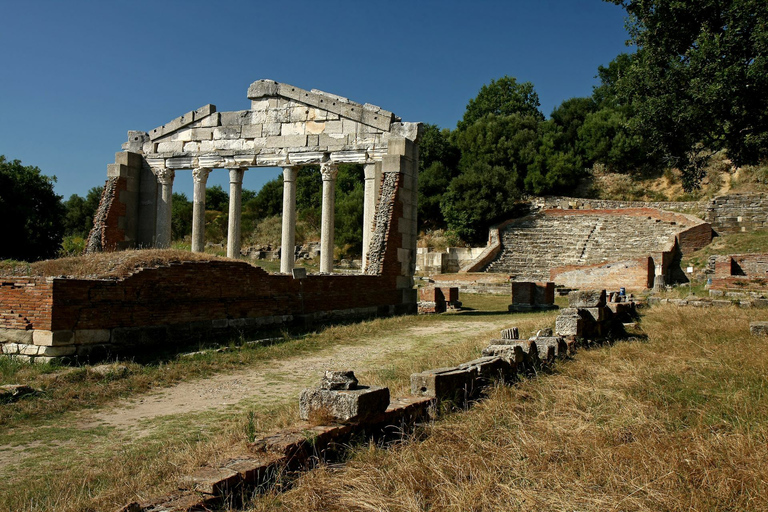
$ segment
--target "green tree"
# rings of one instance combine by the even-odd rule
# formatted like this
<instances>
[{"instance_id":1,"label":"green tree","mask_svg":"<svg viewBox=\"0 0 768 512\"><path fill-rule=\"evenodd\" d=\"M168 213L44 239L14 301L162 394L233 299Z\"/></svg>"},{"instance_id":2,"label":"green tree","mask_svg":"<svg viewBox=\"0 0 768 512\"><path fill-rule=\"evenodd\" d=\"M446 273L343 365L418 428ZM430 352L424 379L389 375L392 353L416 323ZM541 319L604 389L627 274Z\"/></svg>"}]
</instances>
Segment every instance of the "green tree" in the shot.
<instances>
[{"instance_id":1,"label":"green tree","mask_svg":"<svg viewBox=\"0 0 768 512\"><path fill-rule=\"evenodd\" d=\"M513 77L505 76L497 80L492 80L488 85L483 85L477 96L469 101L462 119L458 124L458 130L465 130L474 123L487 115L492 114L498 117L515 114L526 116L530 116L539 120L545 120L539 109L541 103L532 83L528 82L520 83Z\"/></svg>"},{"instance_id":2,"label":"green tree","mask_svg":"<svg viewBox=\"0 0 768 512\"><path fill-rule=\"evenodd\" d=\"M433 229L446 227L446 223L442 213L440 205L444 194L453 178L458 175L458 165L460 158L460 150L452 143L450 131L446 129L440 130L435 124L425 124L419 145L419 194L418 217L420 229Z\"/></svg>"},{"instance_id":3,"label":"green tree","mask_svg":"<svg viewBox=\"0 0 768 512\"><path fill-rule=\"evenodd\" d=\"M53 257L57 254L62 240L64 228L63 221L65 211L61 196L55 194L53 186L57 178L43 175L39 168L32 166L23 166L19 160L7 161L4 155L0 155L0 216L3 220L2 237L3 243L0 247L0 259L13 259L31 261Z\"/></svg>"},{"instance_id":4,"label":"green tree","mask_svg":"<svg viewBox=\"0 0 768 512\"><path fill-rule=\"evenodd\" d=\"M223 189L221 185L215 185L211 187L207 187L205 192L206 210L211 210L221 212L228 212L229 206L229 194Z\"/></svg>"},{"instance_id":5,"label":"green tree","mask_svg":"<svg viewBox=\"0 0 768 512\"><path fill-rule=\"evenodd\" d=\"M64 232L65 236L70 236L86 238L93 226L93 218L98 208L103 190L103 187L93 187L88 192L84 198L76 194L71 195L69 199L63 203L65 208L64 227Z\"/></svg>"},{"instance_id":6,"label":"green tree","mask_svg":"<svg viewBox=\"0 0 768 512\"><path fill-rule=\"evenodd\" d=\"M454 132L454 141L461 151L460 168L461 174L452 180L441 202L441 209L450 229L457 232L461 238L467 241L481 242L487 237L487 226L513 213L517 201L524 192L524 182L528 168L535 160L538 150L540 120L538 116L516 114L501 116L488 114L465 129Z\"/></svg>"},{"instance_id":7,"label":"green tree","mask_svg":"<svg viewBox=\"0 0 768 512\"><path fill-rule=\"evenodd\" d=\"M703 176L703 167L710 152L725 149L736 165L755 163L768 156L768 3L763 0L702 0L695 2L676 0L605 0L623 7L629 15L628 26L632 41L638 48L627 71L616 83L619 98L633 107L632 124L670 163L682 169L684 186L688 190L698 187Z\"/></svg>"},{"instance_id":8,"label":"green tree","mask_svg":"<svg viewBox=\"0 0 768 512\"><path fill-rule=\"evenodd\" d=\"M171 228L173 240L183 240L186 236L190 236L192 231L193 204L184 193L173 193L171 206L172 210L172 215Z\"/></svg>"}]
</instances>

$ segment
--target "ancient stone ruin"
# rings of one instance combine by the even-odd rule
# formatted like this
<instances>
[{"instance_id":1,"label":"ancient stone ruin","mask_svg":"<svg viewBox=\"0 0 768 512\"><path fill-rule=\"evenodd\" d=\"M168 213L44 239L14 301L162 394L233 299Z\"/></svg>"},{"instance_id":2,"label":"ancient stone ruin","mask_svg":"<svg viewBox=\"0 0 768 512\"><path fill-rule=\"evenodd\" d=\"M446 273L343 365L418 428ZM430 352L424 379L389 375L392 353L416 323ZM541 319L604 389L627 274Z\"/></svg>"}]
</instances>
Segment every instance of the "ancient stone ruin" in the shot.
<instances>
[{"instance_id":1,"label":"ancient stone ruin","mask_svg":"<svg viewBox=\"0 0 768 512\"><path fill-rule=\"evenodd\" d=\"M323 183L320 274L292 276L294 251L281 251L281 274L271 274L241 261L187 261L141 269L120 278L10 277L0 280L0 348L3 353L45 361L58 357L106 356L136 346L246 334L267 326L305 323L321 320L416 312L416 292L413 288L416 242L418 146L420 124L403 122L393 113L369 104L359 104L336 95L261 79L248 87L249 110L218 112L213 104L198 108L147 132L134 130L108 169L108 179L88 243L88 251L110 251L135 248L167 248L171 240L171 205L174 180L184 177L194 180L193 252L204 248L205 183L211 171L227 168L230 179L228 257L240 255L240 202L243 173L263 167L283 167L284 182L282 238L284 247L295 247L296 176L299 166L319 165ZM360 163L365 169L363 275L333 275L334 181L339 163Z\"/></svg>"}]
</instances>

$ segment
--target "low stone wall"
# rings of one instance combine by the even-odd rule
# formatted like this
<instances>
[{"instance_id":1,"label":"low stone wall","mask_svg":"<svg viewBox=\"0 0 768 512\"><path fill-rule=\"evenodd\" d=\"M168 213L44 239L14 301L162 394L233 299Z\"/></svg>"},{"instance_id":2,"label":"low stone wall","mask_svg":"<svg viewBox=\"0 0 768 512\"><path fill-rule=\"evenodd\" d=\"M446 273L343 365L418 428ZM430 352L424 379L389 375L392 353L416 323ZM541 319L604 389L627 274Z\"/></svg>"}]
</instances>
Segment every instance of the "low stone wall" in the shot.
<instances>
[{"instance_id":1,"label":"low stone wall","mask_svg":"<svg viewBox=\"0 0 768 512\"><path fill-rule=\"evenodd\" d=\"M463 267L474 260L485 251L485 247L477 248L451 247L442 252L434 252L427 248L417 248L416 271L428 274L454 273L458 272Z\"/></svg>"},{"instance_id":2,"label":"low stone wall","mask_svg":"<svg viewBox=\"0 0 768 512\"><path fill-rule=\"evenodd\" d=\"M716 197L712 199L706 207L705 216L706 221L710 223L715 231L719 234L729 234L743 232L761 231L768 228L768 195L757 193L744 193Z\"/></svg>"},{"instance_id":3,"label":"low stone wall","mask_svg":"<svg viewBox=\"0 0 768 512\"><path fill-rule=\"evenodd\" d=\"M430 277L430 281L437 287L445 288L450 287L457 287L461 293L478 293L498 295L509 295L511 292L511 285L508 276L499 274L479 273L462 273L460 274L453 274L435 275Z\"/></svg>"},{"instance_id":4,"label":"low stone wall","mask_svg":"<svg viewBox=\"0 0 768 512\"><path fill-rule=\"evenodd\" d=\"M381 276L311 275L304 279L295 279L286 275L271 275L261 269L240 261L190 261L163 267L144 269L124 279L116 280L49 278L17 278L4 280L0 286L0 344L4 353L49 358L119 351L131 346L163 343L179 340L188 341L255 331L268 325L315 321L335 318L364 317L416 312L416 303L403 303L403 292L396 287L399 270L393 266L392 271Z\"/></svg>"},{"instance_id":5,"label":"low stone wall","mask_svg":"<svg viewBox=\"0 0 768 512\"><path fill-rule=\"evenodd\" d=\"M661 202L627 201L577 198L558 196L548 196L534 199L532 202L534 206L545 209L555 209L574 210L584 209L588 210L595 209L649 208L670 211L693 214L694 215L702 215L706 209L706 203L693 201L687 202L673 202L669 201Z\"/></svg>"},{"instance_id":6,"label":"low stone wall","mask_svg":"<svg viewBox=\"0 0 768 512\"><path fill-rule=\"evenodd\" d=\"M553 268L550 272L550 279L560 285L568 288L585 289L597 289L601 288L616 289L624 288L628 290L638 291L651 288L654 282L654 264L650 257L586 266L567 266Z\"/></svg>"}]
</instances>

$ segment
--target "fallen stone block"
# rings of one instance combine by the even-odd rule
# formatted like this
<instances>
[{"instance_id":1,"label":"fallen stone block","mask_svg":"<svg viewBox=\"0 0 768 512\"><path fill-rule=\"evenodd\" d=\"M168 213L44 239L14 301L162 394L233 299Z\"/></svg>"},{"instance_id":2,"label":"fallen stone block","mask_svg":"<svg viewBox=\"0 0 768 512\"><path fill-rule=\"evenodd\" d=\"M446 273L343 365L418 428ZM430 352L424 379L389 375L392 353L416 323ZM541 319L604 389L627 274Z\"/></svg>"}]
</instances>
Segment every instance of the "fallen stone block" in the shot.
<instances>
[{"instance_id":1,"label":"fallen stone block","mask_svg":"<svg viewBox=\"0 0 768 512\"><path fill-rule=\"evenodd\" d=\"M306 389L301 392L299 404L300 416L304 421L315 415L329 415L332 419L342 422L356 422L363 421L368 417L384 412L388 406L390 397L388 387L363 387L358 389L346 390Z\"/></svg>"},{"instance_id":2,"label":"fallen stone block","mask_svg":"<svg viewBox=\"0 0 768 512\"><path fill-rule=\"evenodd\" d=\"M481 385L495 380L505 380L516 373L516 364L512 363L500 356L485 356L459 365L459 369L475 369L477 373L476 379L482 381Z\"/></svg>"},{"instance_id":3,"label":"fallen stone block","mask_svg":"<svg viewBox=\"0 0 768 512\"><path fill-rule=\"evenodd\" d=\"M570 292L568 296L569 302L569 306L573 308L596 308L606 306L606 290L579 290Z\"/></svg>"},{"instance_id":4,"label":"fallen stone block","mask_svg":"<svg viewBox=\"0 0 768 512\"><path fill-rule=\"evenodd\" d=\"M526 353L524 352L522 347L516 343L521 340L515 340L515 343L498 343L500 342L511 341L509 340L492 340L490 345L482 350L482 355L487 357L490 356L496 356L500 357L511 364L515 365L524 363L526 359Z\"/></svg>"},{"instance_id":5,"label":"fallen stone block","mask_svg":"<svg viewBox=\"0 0 768 512\"><path fill-rule=\"evenodd\" d=\"M183 479L183 485L190 489L206 494L213 495L220 495L237 486L242 481L238 472L228 468L201 468Z\"/></svg>"},{"instance_id":6,"label":"fallen stone block","mask_svg":"<svg viewBox=\"0 0 768 512\"><path fill-rule=\"evenodd\" d=\"M566 341L561 336L553 336L549 337L537 337L535 340L536 344L539 349L540 356L541 358L541 351L542 347L551 347L554 351L553 357L560 358L564 358L568 352L568 347Z\"/></svg>"},{"instance_id":7,"label":"fallen stone block","mask_svg":"<svg viewBox=\"0 0 768 512\"><path fill-rule=\"evenodd\" d=\"M585 323L583 319L579 316L574 315L570 316L565 316L561 315L556 318L555 334L559 336L574 336L579 337L583 336Z\"/></svg>"},{"instance_id":8,"label":"fallen stone block","mask_svg":"<svg viewBox=\"0 0 768 512\"><path fill-rule=\"evenodd\" d=\"M429 370L419 373L415 373L411 375L411 394L418 396L425 396L434 397L440 399L451 397L459 393L470 395L474 392L475 379L477 375L477 368L463 368L451 367Z\"/></svg>"},{"instance_id":9,"label":"fallen stone block","mask_svg":"<svg viewBox=\"0 0 768 512\"><path fill-rule=\"evenodd\" d=\"M345 390L356 389L358 385L358 381L353 371L326 371L320 385L320 389L333 390Z\"/></svg>"},{"instance_id":10,"label":"fallen stone block","mask_svg":"<svg viewBox=\"0 0 768 512\"><path fill-rule=\"evenodd\" d=\"M768 336L768 322L764 321L756 321L754 322L750 322L750 334L764 336Z\"/></svg>"},{"instance_id":11,"label":"fallen stone block","mask_svg":"<svg viewBox=\"0 0 768 512\"><path fill-rule=\"evenodd\" d=\"M516 327L510 327L512 328L502 329L500 335L501 339L506 339L515 340L519 339L519 329Z\"/></svg>"}]
</instances>

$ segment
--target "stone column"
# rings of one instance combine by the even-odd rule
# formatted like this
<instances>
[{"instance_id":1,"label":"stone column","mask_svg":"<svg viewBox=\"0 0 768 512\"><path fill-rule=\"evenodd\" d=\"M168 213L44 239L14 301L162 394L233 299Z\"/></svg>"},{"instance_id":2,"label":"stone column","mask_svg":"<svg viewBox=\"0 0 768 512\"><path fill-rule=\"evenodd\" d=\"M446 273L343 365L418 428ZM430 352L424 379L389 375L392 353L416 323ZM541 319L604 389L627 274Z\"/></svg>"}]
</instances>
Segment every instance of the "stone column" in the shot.
<instances>
[{"instance_id":1,"label":"stone column","mask_svg":"<svg viewBox=\"0 0 768 512\"><path fill-rule=\"evenodd\" d=\"M281 250L281 261L280 272L284 274L290 274L295 265L295 236L296 214L296 179L299 168L291 167L285 167L283 170L283 186L284 184L283 197L282 229Z\"/></svg>"},{"instance_id":2,"label":"stone column","mask_svg":"<svg viewBox=\"0 0 768 512\"><path fill-rule=\"evenodd\" d=\"M193 213L192 236L192 252L204 252L205 219L205 193L208 176L211 170L207 168L197 168L193 170L194 189L193 196Z\"/></svg>"},{"instance_id":3,"label":"stone column","mask_svg":"<svg viewBox=\"0 0 768 512\"><path fill-rule=\"evenodd\" d=\"M227 257L232 258L239 258L241 245L240 234L241 212L241 204L242 182L245 169L229 169L230 178L229 211L227 249Z\"/></svg>"},{"instance_id":4,"label":"stone column","mask_svg":"<svg viewBox=\"0 0 768 512\"><path fill-rule=\"evenodd\" d=\"M332 273L333 262L335 211L335 181L338 172L336 164L324 163L321 165L322 183L323 181L322 199L321 240L321 250L320 273Z\"/></svg>"},{"instance_id":5,"label":"stone column","mask_svg":"<svg viewBox=\"0 0 768 512\"><path fill-rule=\"evenodd\" d=\"M370 243L373 233L376 207L378 202L378 195L381 174L380 170L380 166L375 163L370 163L365 165L364 169L365 177L364 199L362 253L362 271L364 272L367 267L367 259Z\"/></svg>"},{"instance_id":6,"label":"stone column","mask_svg":"<svg viewBox=\"0 0 768 512\"><path fill-rule=\"evenodd\" d=\"M155 248L166 248L170 247L171 239L171 222L172 200L172 189L175 173L174 169L160 168L151 169L155 175L160 186L158 197L155 236Z\"/></svg>"}]
</instances>

